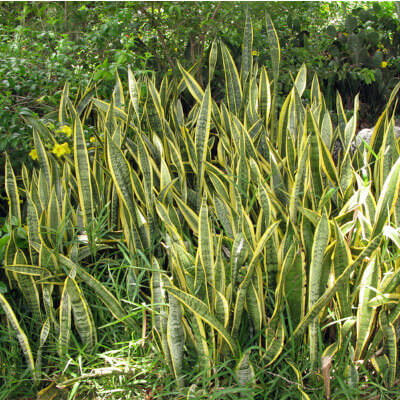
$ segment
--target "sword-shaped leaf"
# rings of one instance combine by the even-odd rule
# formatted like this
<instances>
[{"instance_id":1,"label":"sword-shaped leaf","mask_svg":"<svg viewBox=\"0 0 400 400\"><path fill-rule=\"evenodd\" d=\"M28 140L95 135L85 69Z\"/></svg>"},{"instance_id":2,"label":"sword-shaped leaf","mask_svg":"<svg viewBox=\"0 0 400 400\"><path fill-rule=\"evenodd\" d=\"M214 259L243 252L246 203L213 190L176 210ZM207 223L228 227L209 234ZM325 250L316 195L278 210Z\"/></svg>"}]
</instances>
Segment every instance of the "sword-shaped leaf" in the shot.
<instances>
[{"instance_id":1,"label":"sword-shaped leaf","mask_svg":"<svg viewBox=\"0 0 400 400\"><path fill-rule=\"evenodd\" d=\"M206 160L207 148L210 130L211 110L211 99L210 86L207 86L203 99L200 110L195 135L195 144L197 164L197 177L196 186L198 199L197 202L197 209L200 210L201 195L204 179L205 162Z\"/></svg>"},{"instance_id":2,"label":"sword-shaped leaf","mask_svg":"<svg viewBox=\"0 0 400 400\"><path fill-rule=\"evenodd\" d=\"M226 94L228 107L230 112L235 115L238 115L242 99L242 90L239 75L231 55L225 45L221 44L222 55L225 75Z\"/></svg>"},{"instance_id":3,"label":"sword-shaped leaf","mask_svg":"<svg viewBox=\"0 0 400 400\"><path fill-rule=\"evenodd\" d=\"M216 41L214 40L211 46L209 58L209 83L210 83L214 75L215 68L217 60L218 51L218 47Z\"/></svg>"},{"instance_id":4,"label":"sword-shaped leaf","mask_svg":"<svg viewBox=\"0 0 400 400\"><path fill-rule=\"evenodd\" d=\"M208 283L211 283L214 287L215 283L214 256L214 247L213 243L212 236L209 224L208 207L207 202L205 197L203 199L200 210L199 227L199 244L198 251L200 255L200 260L203 268L205 272Z\"/></svg>"},{"instance_id":5,"label":"sword-shaped leaf","mask_svg":"<svg viewBox=\"0 0 400 400\"><path fill-rule=\"evenodd\" d=\"M69 345L71 332L71 304L67 290L65 282L62 290L60 303L59 310L59 329L58 350L61 357L62 357L67 353Z\"/></svg>"},{"instance_id":6,"label":"sword-shaped leaf","mask_svg":"<svg viewBox=\"0 0 400 400\"><path fill-rule=\"evenodd\" d=\"M325 307L336 293L338 289L345 281L349 279L350 274L363 263L364 260L370 257L380 244L382 239L382 233L371 240L369 243L359 255L354 262L347 267L340 276L336 278L334 282L314 304L308 311L304 318L302 319L294 332L293 337L294 340L299 339L309 325L318 315L321 310Z\"/></svg>"},{"instance_id":7,"label":"sword-shaped leaf","mask_svg":"<svg viewBox=\"0 0 400 400\"><path fill-rule=\"evenodd\" d=\"M234 356L238 355L238 348L236 343L233 338L226 329L223 324L220 323L217 318L210 313L207 305L203 302L197 298L189 294L184 292L173 286L166 286L165 289L179 300L182 304L199 317L220 333L226 342L229 346Z\"/></svg>"},{"instance_id":8,"label":"sword-shaped leaf","mask_svg":"<svg viewBox=\"0 0 400 400\"><path fill-rule=\"evenodd\" d=\"M249 74L251 75L252 71L253 59L253 52L252 48L253 42L253 33L252 24L249 13L247 10L246 15L246 19L244 33L243 46L242 57L241 76L241 80L243 88L245 83L248 78Z\"/></svg>"},{"instance_id":9,"label":"sword-shaped leaf","mask_svg":"<svg viewBox=\"0 0 400 400\"><path fill-rule=\"evenodd\" d=\"M393 167L391 171L386 179L377 203L375 223L371 234L371 238L374 238L383 231L383 228L394 209L399 195L400 183L400 157Z\"/></svg>"},{"instance_id":10,"label":"sword-shaped leaf","mask_svg":"<svg viewBox=\"0 0 400 400\"><path fill-rule=\"evenodd\" d=\"M137 205L134 203L133 186L133 182L131 174L131 168L120 148L115 143L110 136L107 136L107 155L110 172L117 190L120 199L125 206L129 216L133 229L131 233L135 245L137 249L143 250L143 246L141 238L139 234L139 229L136 218L136 209Z\"/></svg>"},{"instance_id":11,"label":"sword-shaped leaf","mask_svg":"<svg viewBox=\"0 0 400 400\"><path fill-rule=\"evenodd\" d=\"M192 95L199 104L201 104L203 100L204 95L204 91L203 90L191 74L184 69L178 61L178 66L182 74L182 75L187 87Z\"/></svg>"},{"instance_id":12,"label":"sword-shaped leaf","mask_svg":"<svg viewBox=\"0 0 400 400\"><path fill-rule=\"evenodd\" d=\"M75 325L84 345L86 346L86 350L90 352L93 348L96 342L96 329L94 325L93 320L90 309L86 300L81 290L76 282L73 278L69 276L65 281L65 285L70 301L72 309L74 316Z\"/></svg>"},{"instance_id":13,"label":"sword-shaped leaf","mask_svg":"<svg viewBox=\"0 0 400 400\"><path fill-rule=\"evenodd\" d=\"M51 182L51 172L50 165L47 153L43 143L40 137L36 131L37 130L33 130L33 133L35 148L37 152L39 163L41 168L40 172L44 175L45 181L48 186L50 186Z\"/></svg>"},{"instance_id":14,"label":"sword-shaped leaf","mask_svg":"<svg viewBox=\"0 0 400 400\"><path fill-rule=\"evenodd\" d=\"M14 172L9 159L8 155L6 155L5 176L5 187L8 199L9 207L9 218L10 218L13 223L17 224L21 222L20 200L18 190L17 184ZM16 220L12 221L14 218Z\"/></svg>"},{"instance_id":15,"label":"sword-shaped leaf","mask_svg":"<svg viewBox=\"0 0 400 400\"><path fill-rule=\"evenodd\" d=\"M146 113L149 125L152 131L161 138L163 138L165 134L164 123L164 114L159 94L156 89L154 85L150 79L147 80L148 95L146 103Z\"/></svg>"},{"instance_id":16,"label":"sword-shaped leaf","mask_svg":"<svg viewBox=\"0 0 400 400\"><path fill-rule=\"evenodd\" d=\"M355 360L359 359L365 347L372 332L375 320L376 308L369 305L369 301L375 296L378 286L380 271L379 266L376 255L368 264L364 271L360 284L358 309L357 312L357 342L355 350Z\"/></svg>"},{"instance_id":17,"label":"sword-shaped leaf","mask_svg":"<svg viewBox=\"0 0 400 400\"><path fill-rule=\"evenodd\" d=\"M167 327L167 339L172 361L173 371L179 387L184 387L183 369L185 336L182 320L182 311L180 302L173 296L169 296L169 307Z\"/></svg>"},{"instance_id":18,"label":"sword-shaped leaf","mask_svg":"<svg viewBox=\"0 0 400 400\"><path fill-rule=\"evenodd\" d=\"M301 67L295 80L295 85L297 89L299 97L301 97L303 94L306 87L307 81L307 73L306 66L304 63Z\"/></svg>"},{"instance_id":19,"label":"sword-shaped leaf","mask_svg":"<svg viewBox=\"0 0 400 400\"><path fill-rule=\"evenodd\" d=\"M137 82L130 68L128 68L128 86L131 103L136 114L137 119L139 122L140 118L140 112L139 108L140 98L140 92L138 88Z\"/></svg>"},{"instance_id":20,"label":"sword-shaped leaf","mask_svg":"<svg viewBox=\"0 0 400 400\"><path fill-rule=\"evenodd\" d=\"M137 323L130 317L126 313L122 307L120 303L108 289L100 282L94 277L88 273L83 269L73 262L66 257L59 255L59 262L70 270L75 269L77 277L83 281L86 284L95 292L98 297L107 307L114 316L117 319L125 323L135 330L138 330Z\"/></svg>"},{"instance_id":21,"label":"sword-shaped leaf","mask_svg":"<svg viewBox=\"0 0 400 400\"><path fill-rule=\"evenodd\" d=\"M11 325L15 331L19 342L28 364L29 369L33 372L35 367L34 364L34 360L31 348L27 337L25 333L22 329L10 305L4 296L0 292L0 304L5 314Z\"/></svg>"},{"instance_id":22,"label":"sword-shaped leaf","mask_svg":"<svg viewBox=\"0 0 400 400\"><path fill-rule=\"evenodd\" d=\"M272 21L268 13L266 11L266 23L268 38L270 49L270 53L272 64L272 69L274 84L273 88L272 105L271 113L273 118L271 127L272 129L271 135L271 139L274 139L276 135L274 131L275 129L277 118L275 112L277 108L278 87L278 83L280 63L280 46L278 36Z\"/></svg>"},{"instance_id":23,"label":"sword-shaped leaf","mask_svg":"<svg viewBox=\"0 0 400 400\"><path fill-rule=\"evenodd\" d=\"M387 356L389 364L387 381L390 388L394 386L396 378L396 372L398 359L397 358L397 352L398 354L397 345L397 336L396 329L392 323L390 322L385 310L381 310L379 317L379 323L382 330L383 330L386 342L386 345L388 356Z\"/></svg>"},{"instance_id":24,"label":"sword-shaped leaf","mask_svg":"<svg viewBox=\"0 0 400 400\"><path fill-rule=\"evenodd\" d=\"M94 218L93 209L93 195L91 179L91 172L87 147L82 125L79 117L75 114L74 133L74 160L77 182L78 188L79 200L83 217L84 226L87 228Z\"/></svg>"},{"instance_id":25,"label":"sword-shaped leaf","mask_svg":"<svg viewBox=\"0 0 400 400\"><path fill-rule=\"evenodd\" d=\"M253 275L255 267L255 263L257 262L258 258L264 249L267 241L270 237L275 229L278 225L280 221L277 221L270 226L268 228L258 242L256 247L253 253L253 257L248 266L246 275L239 287L237 294L234 312L234 317L232 329L232 337L236 338L238 333L244 307L244 303L246 298L248 288L253 279Z\"/></svg>"},{"instance_id":26,"label":"sword-shaped leaf","mask_svg":"<svg viewBox=\"0 0 400 400\"><path fill-rule=\"evenodd\" d=\"M336 242L336 246L334 252L333 258L333 262L335 278L339 277L344 271L348 265L350 265L352 260L350 248L349 247L340 228L334 219L334 223ZM352 316L350 300L350 296L349 281L344 281L338 288L337 295L339 303L341 315L342 318L347 318Z\"/></svg>"},{"instance_id":27,"label":"sword-shaped leaf","mask_svg":"<svg viewBox=\"0 0 400 400\"><path fill-rule=\"evenodd\" d=\"M310 311L320 296L320 283L322 275L323 260L325 251L329 241L330 233L328 217L324 208L323 210L323 214L317 226L314 236L314 240L312 248L312 255L310 267L309 279L308 308ZM318 341L318 321L316 318L311 324L309 328L310 350L311 363L315 363L317 359Z\"/></svg>"},{"instance_id":28,"label":"sword-shaped leaf","mask_svg":"<svg viewBox=\"0 0 400 400\"><path fill-rule=\"evenodd\" d=\"M243 387L248 385L251 384L254 379L255 376L254 369L250 361L249 356L249 352L245 352L245 353L241 358L238 363L235 369L235 372L239 385ZM250 398L244 393L239 395L242 398Z\"/></svg>"}]
</instances>

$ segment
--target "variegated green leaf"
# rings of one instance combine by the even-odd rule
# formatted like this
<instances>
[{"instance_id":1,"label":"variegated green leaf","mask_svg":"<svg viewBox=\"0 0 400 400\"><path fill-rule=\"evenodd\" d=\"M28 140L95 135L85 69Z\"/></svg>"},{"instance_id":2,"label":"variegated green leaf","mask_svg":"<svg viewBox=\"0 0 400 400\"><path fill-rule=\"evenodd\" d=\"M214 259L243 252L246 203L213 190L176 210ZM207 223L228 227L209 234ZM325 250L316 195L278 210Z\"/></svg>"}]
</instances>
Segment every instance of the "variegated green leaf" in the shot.
<instances>
[{"instance_id":1,"label":"variegated green leaf","mask_svg":"<svg viewBox=\"0 0 400 400\"><path fill-rule=\"evenodd\" d=\"M198 198L197 209L200 210L201 193L204 179L204 175L207 147L209 136L210 130L211 108L211 99L210 86L208 86L203 97L199 114L199 118L197 122L195 137L196 158L197 162L197 181L196 185Z\"/></svg>"},{"instance_id":2,"label":"variegated green leaf","mask_svg":"<svg viewBox=\"0 0 400 400\"><path fill-rule=\"evenodd\" d=\"M232 57L225 45L224 46L221 42L221 46L225 77L226 93L229 110L232 114L237 115L239 111L242 100L242 89L238 72L235 65Z\"/></svg>"},{"instance_id":3,"label":"variegated green leaf","mask_svg":"<svg viewBox=\"0 0 400 400\"><path fill-rule=\"evenodd\" d=\"M17 224L21 222L20 199L16 180L14 172L9 159L8 155L6 155L5 176L5 187L8 199L9 207L9 216L13 224Z\"/></svg>"},{"instance_id":4,"label":"variegated green leaf","mask_svg":"<svg viewBox=\"0 0 400 400\"><path fill-rule=\"evenodd\" d=\"M237 345L235 341L223 325L210 313L208 308L205 303L193 296L189 294L184 292L173 286L166 286L166 290L174 296L186 307L196 315L209 324L212 328L216 330L221 334L231 350L234 356L237 354L238 350Z\"/></svg>"},{"instance_id":5,"label":"variegated green leaf","mask_svg":"<svg viewBox=\"0 0 400 400\"><path fill-rule=\"evenodd\" d=\"M317 226L314 236L314 241L312 249L312 255L310 267L309 280L308 305L310 311L320 297L320 283L322 275L323 258L330 236L329 221L325 210L324 208L322 216ZM310 347L310 354L311 362L315 363L317 358L318 344L318 321L314 320L310 325L309 331Z\"/></svg>"},{"instance_id":6,"label":"variegated green leaf","mask_svg":"<svg viewBox=\"0 0 400 400\"><path fill-rule=\"evenodd\" d=\"M33 372L35 367L34 360L31 348L27 337L25 333L22 329L15 314L12 309L10 305L4 296L0 292L0 304L6 316L12 327L15 331L22 350L26 358L29 369Z\"/></svg>"},{"instance_id":7,"label":"variegated green leaf","mask_svg":"<svg viewBox=\"0 0 400 400\"><path fill-rule=\"evenodd\" d=\"M88 153L82 125L80 119L76 115L74 126L74 160L80 204L83 215L84 226L87 228L94 218L93 208L93 195L91 179L91 173Z\"/></svg>"},{"instance_id":8,"label":"variegated green leaf","mask_svg":"<svg viewBox=\"0 0 400 400\"><path fill-rule=\"evenodd\" d=\"M253 54L252 46L253 44L253 33L252 24L249 13L247 10L246 15L246 19L244 33L243 48L242 57L241 76L241 80L243 86L248 78L248 76L252 74Z\"/></svg>"},{"instance_id":9,"label":"variegated green leaf","mask_svg":"<svg viewBox=\"0 0 400 400\"><path fill-rule=\"evenodd\" d=\"M371 334L375 319L376 309L372 307L367 303L374 297L378 286L380 272L377 257L373 257L368 264L364 271L360 285L358 306L357 313L357 344L355 350L355 359L359 359L364 349Z\"/></svg>"},{"instance_id":10,"label":"variegated green leaf","mask_svg":"<svg viewBox=\"0 0 400 400\"><path fill-rule=\"evenodd\" d=\"M382 233L371 240L361 253L359 255L353 263L346 267L346 268L340 276L336 278L334 282L314 304L308 311L304 318L302 319L294 332L293 339L295 340L301 336L312 321L316 318L323 307L325 307L336 293L338 289L343 282L349 279L349 275L358 267L362 264L363 261L371 256L381 243L382 237Z\"/></svg>"}]
</instances>

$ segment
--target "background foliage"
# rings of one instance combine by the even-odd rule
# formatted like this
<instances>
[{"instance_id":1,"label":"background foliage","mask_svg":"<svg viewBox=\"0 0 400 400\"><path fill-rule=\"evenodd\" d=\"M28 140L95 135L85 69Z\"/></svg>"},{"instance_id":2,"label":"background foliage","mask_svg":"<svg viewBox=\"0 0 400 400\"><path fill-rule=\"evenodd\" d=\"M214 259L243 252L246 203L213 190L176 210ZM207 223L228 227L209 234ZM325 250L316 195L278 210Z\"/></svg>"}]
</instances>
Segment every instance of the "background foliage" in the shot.
<instances>
[{"instance_id":1,"label":"background foliage","mask_svg":"<svg viewBox=\"0 0 400 400\"><path fill-rule=\"evenodd\" d=\"M179 74L177 60L186 68L197 63L196 78L202 86L208 70L206 60L213 38L224 40L235 60L240 63L245 8L241 2L95 2L47 2L1 2L0 7L0 86L0 152L6 149L15 151L16 159L25 161L30 138L19 114L27 107L41 116L52 111L59 102L64 81L69 81L71 94L76 94L80 87L84 88L92 80L109 82L101 85L101 96L109 96L115 71L126 72L129 65L137 75ZM322 87L330 108L334 108L335 91L339 88L347 107L351 109L351 99L360 91L362 107L362 119L378 114L400 68L398 49L399 43L399 22L394 2L369 3L313 2L247 2L247 6L254 25L254 49L261 64L270 64L266 32L262 17L266 9L270 13L278 33L282 49L282 69L280 91L287 94L292 84L291 71L296 70L304 63L324 80Z\"/></svg>"}]
</instances>

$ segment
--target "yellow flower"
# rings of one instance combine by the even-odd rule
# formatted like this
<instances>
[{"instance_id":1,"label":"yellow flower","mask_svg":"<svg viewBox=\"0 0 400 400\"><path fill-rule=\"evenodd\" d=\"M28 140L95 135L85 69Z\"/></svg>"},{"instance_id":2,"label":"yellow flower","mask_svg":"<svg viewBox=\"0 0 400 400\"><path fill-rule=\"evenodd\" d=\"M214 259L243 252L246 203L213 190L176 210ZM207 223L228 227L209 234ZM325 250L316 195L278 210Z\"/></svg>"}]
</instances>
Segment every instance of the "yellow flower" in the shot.
<instances>
[{"instance_id":1,"label":"yellow flower","mask_svg":"<svg viewBox=\"0 0 400 400\"><path fill-rule=\"evenodd\" d=\"M342 34L347 37L349 35L347 34L349 33L345 32Z\"/></svg>"},{"instance_id":2,"label":"yellow flower","mask_svg":"<svg viewBox=\"0 0 400 400\"><path fill-rule=\"evenodd\" d=\"M252 56L259 56L260 52L255 50L254 50L252 54L254 55Z\"/></svg>"},{"instance_id":3,"label":"yellow flower","mask_svg":"<svg viewBox=\"0 0 400 400\"><path fill-rule=\"evenodd\" d=\"M388 62L384 61L382 61L381 66L382 68L386 68L388 64Z\"/></svg>"},{"instance_id":4,"label":"yellow flower","mask_svg":"<svg viewBox=\"0 0 400 400\"><path fill-rule=\"evenodd\" d=\"M176 53L178 51L177 47L175 47L174 50Z\"/></svg>"},{"instance_id":5,"label":"yellow flower","mask_svg":"<svg viewBox=\"0 0 400 400\"><path fill-rule=\"evenodd\" d=\"M138 37L141 41L143 39L143 35L139 34Z\"/></svg>"},{"instance_id":6,"label":"yellow flower","mask_svg":"<svg viewBox=\"0 0 400 400\"><path fill-rule=\"evenodd\" d=\"M65 134L65 135L69 137L70 135L71 137L72 131L71 127L67 126L68 125L63 125L59 130L59 132L61 132Z\"/></svg>"},{"instance_id":7,"label":"yellow flower","mask_svg":"<svg viewBox=\"0 0 400 400\"><path fill-rule=\"evenodd\" d=\"M93 143L97 140L96 139L93 135L92 137L90 137L89 141L91 142L89 143Z\"/></svg>"},{"instance_id":8,"label":"yellow flower","mask_svg":"<svg viewBox=\"0 0 400 400\"><path fill-rule=\"evenodd\" d=\"M32 159L33 160L38 160L38 156L37 151L35 148L31 150L29 154L29 155Z\"/></svg>"},{"instance_id":9,"label":"yellow flower","mask_svg":"<svg viewBox=\"0 0 400 400\"><path fill-rule=\"evenodd\" d=\"M56 154L56 156L60 158L61 157L65 154L70 154L71 152L70 147L69 149L68 144L69 143L65 142L62 144L56 144L53 149L52 152L52 153Z\"/></svg>"}]
</instances>

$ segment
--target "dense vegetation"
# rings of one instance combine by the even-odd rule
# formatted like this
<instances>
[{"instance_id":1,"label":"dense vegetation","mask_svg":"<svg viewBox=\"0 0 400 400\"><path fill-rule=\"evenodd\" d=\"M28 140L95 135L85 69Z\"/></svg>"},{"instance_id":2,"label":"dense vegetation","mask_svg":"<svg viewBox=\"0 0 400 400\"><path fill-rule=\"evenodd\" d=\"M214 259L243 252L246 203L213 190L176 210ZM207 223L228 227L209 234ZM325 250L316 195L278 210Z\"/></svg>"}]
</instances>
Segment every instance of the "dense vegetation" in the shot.
<instances>
[{"instance_id":1,"label":"dense vegetation","mask_svg":"<svg viewBox=\"0 0 400 400\"><path fill-rule=\"evenodd\" d=\"M5 193L3 234L0 240L2 267L0 273L0 399L37 398L238 399L398 398L397 344L400 310L398 289L400 154L395 127L400 24L394 3L249 3L246 11L240 3L32 3L0 3L3 12L1 78L0 119ZM371 142L353 146L358 127L375 119Z\"/></svg>"}]
</instances>

